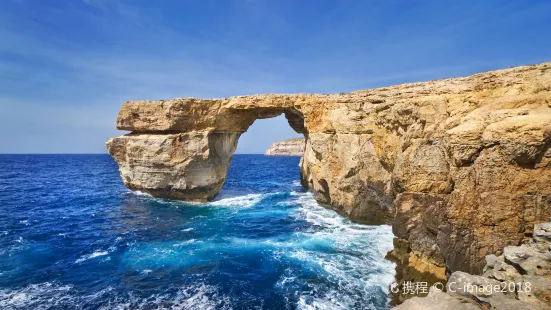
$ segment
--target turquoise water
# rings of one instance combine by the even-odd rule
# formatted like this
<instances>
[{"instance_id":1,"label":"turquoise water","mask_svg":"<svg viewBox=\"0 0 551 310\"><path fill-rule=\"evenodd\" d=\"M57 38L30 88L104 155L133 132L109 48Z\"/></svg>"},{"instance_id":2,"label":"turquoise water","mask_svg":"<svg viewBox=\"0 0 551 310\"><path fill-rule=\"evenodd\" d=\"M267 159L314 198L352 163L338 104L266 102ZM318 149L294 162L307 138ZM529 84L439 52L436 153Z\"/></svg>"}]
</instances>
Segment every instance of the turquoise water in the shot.
<instances>
[{"instance_id":1,"label":"turquoise water","mask_svg":"<svg viewBox=\"0 0 551 310\"><path fill-rule=\"evenodd\" d=\"M267 157L260 155L235 155L224 187L215 201L203 205L156 198L127 190L122 184L115 164L108 155L0 155L0 308L5 309L357 309L388 309L387 287L393 280L394 266L383 258L392 247L392 234L389 226L370 226L355 224L316 203L311 194L303 190L299 183L298 157Z\"/></svg>"}]
</instances>

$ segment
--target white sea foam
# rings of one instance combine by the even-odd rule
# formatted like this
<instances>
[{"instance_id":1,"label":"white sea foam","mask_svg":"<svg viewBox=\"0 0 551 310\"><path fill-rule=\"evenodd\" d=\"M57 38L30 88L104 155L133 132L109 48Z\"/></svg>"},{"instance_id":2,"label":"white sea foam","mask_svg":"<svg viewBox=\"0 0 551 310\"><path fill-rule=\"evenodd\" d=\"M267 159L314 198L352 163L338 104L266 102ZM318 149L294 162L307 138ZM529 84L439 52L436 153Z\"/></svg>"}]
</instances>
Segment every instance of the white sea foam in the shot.
<instances>
[{"instance_id":1,"label":"white sea foam","mask_svg":"<svg viewBox=\"0 0 551 310\"><path fill-rule=\"evenodd\" d=\"M177 292L169 294L164 292L144 297L137 297L138 294L131 292L120 294L113 287L108 287L93 294L83 294L71 285L62 285L47 282L38 284L32 284L20 289L0 289L0 309L36 309L36 310L65 308L78 309L92 307L102 309L166 309L199 309L203 310L220 309L232 309L230 298L219 292L217 287L203 284L191 285L179 288ZM152 270L143 270L149 272Z\"/></svg>"},{"instance_id":2,"label":"white sea foam","mask_svg":"<svg viewBox=\"0 0 551 310\"><path fill-rule=\"evenodd\" d=\"M10 233L7 231L2 231L1 230L0 235L7 235Z\"/></svg>"},{"instance_id":3,"label":"white sea foam","mask_svg":"<svg viewBox=\"0 0 551 310\"><path fill-rule=\"evenodd\" d=\"M220 293L217 287L210 285L198 284L184 287L181 287L175 295L162 293L157 294L143 298L135 297L133 293L125 299L117 298L108 305L104 305L99 309L119 309L123 310L130 309L169 309L177 310L190 309L205 310L224 309L232 309L230 299L226 296Z\"/></svg>"},{"instance_id":4,"label":"white sea foam","mask_svg":"<svg viewBox=\"0 0 551 310\"><path fill-rule=\"evenodd\" d=\"M175 247L178 247L188 245L193 243L197 240L193 239L191 239L189 240L184 241L177 243L176 243L171 246Z\"/></svg>"},{"instance_id":5,"label":"white sea foam","mask_svg":"<svg viewBox=\"0 0 551 310\"><path fill-rule=\"evenodd\" d=\"M225 198L207 203L206 205L213 206L221 207L240 208L249 208L255 205L261 201L266 194L247 194L249 195L238 196L229 198Z\"/></svg>"},{"instance_id":6,"label":"white sea foam","mask_svg":"<svg viewBox=\"0 0 551 310\"><path fill-rule=\"evenodd\" d=\"M297 187L301 186L301 184L300 180L294 180L292 183L292 185Z\"/></svg>"},{"instance_id":7,"label":"white sea foam","mask_svg":"<svg viewBox=\"0 0 551 310\"><path fill-rule=\"evenodd\" d=\"M195 228L185 228L187 229L183 229L180 231L184 232L188 232L193 230Z\"/></svg>"},{"instance_id":8,"label":"white sea foam","mask_svg":"<svg viewBox=\"0 0 551 310\"><path fill-rule=\"evenodd\" d=\"M134 194L138 196L153 197L153 196L147 193L140 191L129 191L129 192Z\"/></svg>"},{"instance_id":9,"label":"white sea foam","mask_svg":"<svg viewBox=\"0 0 551 310\"><path fill-rule=\"evenodd\" d=\"M313 310L330 310L349 309L349 307L335 300L334 296L327 295L322 298L314 297L308 295L300 296L297 307L298 309Z\"/></svg>"},{"instance_id":10,"label":"white sea foam","mask_svg":"<svg viewBox=\"0 0 551 310\"><path fill-rule=\"evenodd\" d=\"M85 261L91 259L102 256L108 255L110 253L107 251L102 251L98 250L90 254L84 255L83 255L78 259L74 262L76 263L80 263Z\"/></svg>"},{"instance_id":11,"label":"white sea foam","mask_svg":"<svg viewBox=\"0 0 551 310\"><path fill-rule=\"evenodd\" d=\"M175 305L171 309L199 309L203 310L218 309L232 309L230 299L226 296L222 295L215 286L201 284L183 288L181 289L174 300Z\"/></svg>"},{"instance_id":12,"label":"white sea foam","mask_svg":"<svg viewBox=\"0 0 551 310\"><path fill-rule=\"evenodd\" d=\"M293 195L301 207L295 215L297 219L306 221L311 224L310 228L297 233L297 238L305 241L299 246L281 251L281 255L301 261L304 265L319 273L325 274L326 279L338 286L340 291L347 291L347 295L332 291L322 293L318 292L301 296L298 305L299 309L337 309L354 307L366 296L372 295L376 287L383 292L388 293L388 285L394 281L395 265L383 257L392 249L393 234L389 225L372 226L356 224L332 211L317 204L311 193L298 193ZM334 251L320 251L315 249L327 245ZM286 282L282 279L281 284Z\"/></svg>"},{"instance_id":13,"label":"white sea foam","mask_svg":"<svg viewBox=\"0 0 551 310\"><path fill-rule=\"evenodd\" d=\"M190 202L183 203L189 205L223 207L234 209L244 209L252 207L258 203L264 198L270 195L281 194L278 192L274 193L262 194L250 194L237 196L233 196L225 197L224 193L220 194L216 199L208 203ZM182 206L183 202L176 202L172 201L154 197L149 194L139 191L130 191L128 192L138 196L142 196L152 198L162 202L166 202L177 207Z\"/></svg>"},{"instance_id":14,"label":"white sea foam","mask_svg":"<svg viewBox=\"0 0 551 310\"><path fill-rule=\"evenodd\" d=\"M289 200L284 200L286 201L281 201L276 204L276 206L290 206L294 204L294 202Z\"/></svg>"},{"instance_id":15,"label":"white sea foam","mask_svg":"<svg viewBox=\"0 0 551 310\"><path fill-rule=\"evenodd\" d=\"M69 302L72 298L68 293L72 288L72 286L64 286L54 285L48 282L44 283L38 284L32 284L24 288L13 290L5 289L0 291L0 308L5 309L47 309L59 307Z\"/></svg>"}]
</instances>

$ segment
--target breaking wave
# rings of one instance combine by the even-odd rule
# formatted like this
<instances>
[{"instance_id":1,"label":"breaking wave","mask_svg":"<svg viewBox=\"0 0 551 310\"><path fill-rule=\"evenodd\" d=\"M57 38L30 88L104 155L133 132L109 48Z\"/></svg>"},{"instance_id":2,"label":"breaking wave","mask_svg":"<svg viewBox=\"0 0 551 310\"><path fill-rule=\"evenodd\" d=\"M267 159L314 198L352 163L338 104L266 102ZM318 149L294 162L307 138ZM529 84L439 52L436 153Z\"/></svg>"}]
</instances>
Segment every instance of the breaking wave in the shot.
<instances>
[{"instance_id":1,"label":"breaking wave","mask_svg":"<svg viewBox=\"0 0 551 310\"><path fill-rule=\"evenodd\" d=\"M220 199L204 204L208 206L221 207L228 207L245 208L249 208L253 206L259 202L262 198L266 196L266 194L250 194L246 195Z\"/></svg>"},{"instance_id":2,"label":"breaking wave","mask_svg":"<svg viewBox=\"0 0 551 310\"><path fill-rule=\"evenodd\" d=\"M98 257L104 256L109 254L109 252L105 251L96 251L90 254L81 256L80 258L75 261L75 263L80 263L85 261L91 259Z\"/></svg>"}]
</instances>

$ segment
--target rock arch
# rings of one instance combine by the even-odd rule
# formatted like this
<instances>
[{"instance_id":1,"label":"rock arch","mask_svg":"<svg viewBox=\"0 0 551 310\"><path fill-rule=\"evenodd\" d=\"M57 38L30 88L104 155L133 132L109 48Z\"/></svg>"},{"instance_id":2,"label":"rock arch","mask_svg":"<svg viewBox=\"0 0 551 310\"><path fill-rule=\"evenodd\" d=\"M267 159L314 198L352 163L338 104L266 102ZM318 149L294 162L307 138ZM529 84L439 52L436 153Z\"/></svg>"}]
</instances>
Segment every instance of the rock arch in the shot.
<instances>
[{"instance_id":1,"label":"rock arch","mask_svg":"<svg viewBox=\"0 0 551 310\"><path fill-rule=\"evenodd\" d=\"M171 100L127 102L122 106L117 122L117 129L130 130L130 134L114 138L107 142L108 149L119 165L124 184L131 189L145 192L157 197L164 197L203 202L213 199L219 192L226 178L226 174L232 157L235 151L239 137L258 119L272 118L284 114L290 126L297 132L307 136L307 131L304 125L304 117L298 107L275 100L261 106L242 105L241 101L234 99L203 100L192 98L180 98Z\"/></svg>"},{"instance_id":2,"label":"rock arch","mask_svg":"<svg viewBox=\"0 0 551 310\"><path fill-rule=\"evenodd\" d=\"M132 101L124 104L117 118L117 128L132 133L108 140L107 148L120 167L120 172L126 186L158 196L201 201L212 199L221 188L239 136L257 119L285 114L291 127L306 136L305 150L301 163L301 183L312 190L317 200L356 221L372 224L391 223L399 244L403 245L406 261L415 261L418 265L442 278L444 270L480 272L486 255L499 252L506 246L518 243L531 233L531 227L536 223L549 220L551 213L551 95L551 62L538 65L521 67L478 74L468 77L409 84L335 95L257 95L205 100L192 98L152 101Z\"/></svg>"}]
</instances>

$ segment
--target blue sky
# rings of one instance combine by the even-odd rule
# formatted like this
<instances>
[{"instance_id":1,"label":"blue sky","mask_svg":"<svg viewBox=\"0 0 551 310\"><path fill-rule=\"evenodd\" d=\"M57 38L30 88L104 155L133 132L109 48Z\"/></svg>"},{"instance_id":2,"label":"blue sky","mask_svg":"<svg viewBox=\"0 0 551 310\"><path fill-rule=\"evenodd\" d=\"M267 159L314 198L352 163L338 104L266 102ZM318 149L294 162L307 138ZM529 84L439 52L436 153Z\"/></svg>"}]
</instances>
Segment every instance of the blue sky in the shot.
<instances>
[{"instance_id":1,"label":"blue sky","mask_svg":"<svg viewBox=\"0 0 551 310\"><path fill-rule=\"evenodd\" d=\"M0 4L0 153L105 153L104 140L122 133L115 130L116 113L124 101L138 99L162 99L191 96L208 98L261 93L333 93L378 87L401 83L467 75L482 71L551 60L551 1L345 1L306 0L240 1L180 1L36 0L2 0ZM238 153L262 153L271 142L295 136L283 118L257 121L240 140Z\"/></svg>"}]
</instances>

